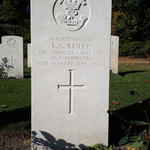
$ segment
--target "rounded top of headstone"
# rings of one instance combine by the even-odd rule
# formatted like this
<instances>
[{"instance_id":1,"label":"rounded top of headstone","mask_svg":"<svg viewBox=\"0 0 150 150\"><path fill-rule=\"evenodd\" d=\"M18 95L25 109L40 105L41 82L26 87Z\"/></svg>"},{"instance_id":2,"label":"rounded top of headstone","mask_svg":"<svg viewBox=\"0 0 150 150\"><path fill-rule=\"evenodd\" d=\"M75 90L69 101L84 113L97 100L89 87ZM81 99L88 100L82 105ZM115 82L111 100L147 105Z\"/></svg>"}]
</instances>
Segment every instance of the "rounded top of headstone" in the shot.
<instances>
[{"instance_id":1,"label":"rounded top of headstone","mask_svg":"<svg viewBox=\"0 0 150 150\"><path fill-rule=\"evenodd\" d=\"M11 35L6 35L1 37L2 39L6 39L11 38L22 39L23 41L23 37L19 36Z\"/></svg>"},{"instance_id":2,"label":"rounded top of headstone","mask_svg":"<svg viewBox=\"0 0 150 150\"><path fill-rule=\"evenodd\" d=\"M111 35L111 38L115 39L119 39L119 36Z\"/></svg>"},{"instance_id":3,"label":"rounded top of headstone","mask_svg":"<svg viewBox=\"0 0 150 150\"><path fill-rule=\"evenodd\" d=\"M19 36L15 36L11 35L12 36L3 36L2 39L2 45L3 45L9 48L15 48L19 46L20 44L22 47L23 43L23 38Z\"/></svg>"}]
</instances>

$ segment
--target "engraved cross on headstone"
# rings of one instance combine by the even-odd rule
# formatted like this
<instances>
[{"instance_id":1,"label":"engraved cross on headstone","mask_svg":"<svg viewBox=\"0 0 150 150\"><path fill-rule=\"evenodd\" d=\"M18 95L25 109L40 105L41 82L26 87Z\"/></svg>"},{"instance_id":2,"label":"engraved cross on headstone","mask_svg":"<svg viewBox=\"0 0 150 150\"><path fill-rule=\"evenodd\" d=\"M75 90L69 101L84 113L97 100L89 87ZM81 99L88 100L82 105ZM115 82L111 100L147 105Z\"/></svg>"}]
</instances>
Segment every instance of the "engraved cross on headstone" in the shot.
<instances>
[{"instance_id":1,"label":"engraved cross on headstone","mask_svg":"<svg viewBox=\"0 0 150 150\"><path fill-rule=\"evenodd\" d=\"M11 62L10 66L13 67L14 67L14 63L16 60L15 61L13 56L12 55L10 60L7 61Z\"/></svg>"},{"instance_id":2,"label":"engraved cross on headstone","mask_svg":"<svg viewBox=\"0 0 150 150\"><path fill-rule=\"evenodd\" d=\"M74 82L73 74L74 70L70 69L69 72L69 84L67 85L62 85L58 84L58 89L69 89L69 114L72 114L73 112L73 89L79 89L84 88L84 84L80 85L75 85Z\"/></svg>"}]
</instances>

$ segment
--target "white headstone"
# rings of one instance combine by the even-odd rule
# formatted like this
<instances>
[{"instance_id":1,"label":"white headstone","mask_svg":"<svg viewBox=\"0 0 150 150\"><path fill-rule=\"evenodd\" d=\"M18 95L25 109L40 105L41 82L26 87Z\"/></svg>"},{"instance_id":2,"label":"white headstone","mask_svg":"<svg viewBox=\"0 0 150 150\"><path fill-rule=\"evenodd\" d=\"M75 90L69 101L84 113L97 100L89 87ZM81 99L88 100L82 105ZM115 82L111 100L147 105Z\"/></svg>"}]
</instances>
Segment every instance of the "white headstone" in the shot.
<instances>
[{"instance_id":1,"label":"white headstone","mask_svg":"<svg viewBox=\"0 0 150 150\"><path fill-rule=\"evenodd\" d=\"M39 150L41 150L43 146L48 149L56 149L61 150L67 148L79 147L91 145L98 143L108 145L108 115L107 111L109 110L109 70L111 22L111 0L35 0L31 0L31 6L32 10L31 19L32 24L31 27L32 60L32 134L33 145Z\"/></svg>"},{"instance_id":2,"label":"white headstone","mask_svg":"<svg viewBox=\"0 0 150 150\"><path fill-rule=\"evenodd\" d=\"M30 67L31 67L31 51L32 53L31 48L31 44L27 44L27 66Z\"/></svg>"},{"instance_id":3,"label":"white headstone","mask_svg":"<svg viewBox=\"0 0 150 150\"><path fill-rule=\"evenodd\" d=\"M2 51L2 44L0 44L0 51Z\"/></svg>"},{"instance_id":4,"label":"white headstone","mask_svg":"<svg viewBox=\"0 0 150 150\"><path fill-rule=\"evenodd\" d=\"M111 36L111 48L110 55L111 53L110 57L111 55L110 60L110 69L112 72L113 73L118 74L118 64L119 50L119 37L117 36Z\"/></svg>"},{"instance_id":5,"label":"white headstone","mask_svg":"<svg viewBox=\"0 0 150 150\"><path fill-rule=\"evenodd\" d=\"M23 50L23 38L18 36L3 36L2 39L2 44L0 52L0 63L2 68L3 66L3 73L4 77L8 77L23 78L24 76L24 71Z\"/></svg>"}]
</instances>

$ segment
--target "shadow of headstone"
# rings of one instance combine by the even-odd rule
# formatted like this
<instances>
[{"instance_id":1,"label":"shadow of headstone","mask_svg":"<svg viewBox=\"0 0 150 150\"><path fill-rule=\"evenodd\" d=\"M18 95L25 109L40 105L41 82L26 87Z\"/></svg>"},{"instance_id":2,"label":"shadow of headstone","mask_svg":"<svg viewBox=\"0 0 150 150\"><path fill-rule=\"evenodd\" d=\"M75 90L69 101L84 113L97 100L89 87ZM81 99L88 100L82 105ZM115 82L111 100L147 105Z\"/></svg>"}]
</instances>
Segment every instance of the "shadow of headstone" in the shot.
<instances>
[{"instance_id":1,"label":"shadow of headstone","mask_svg":"<svg viewBox=\"0 0 150 150\"><path fill-rule=\"evenodd\" d=\"M117 145L121 138L127 136L134 136L134 135L139 133L143 131L144 129L148 129L148 126L138 126L132 123L133 121L137 121L150 122L150 99L147 99L141 103L137 103L128 107L118 110L110 112L110 118L109 123L110 121L109 128L109 144L113 144Z\"/></svg>"},{"instance_id":2,"label":"shadow of headstone","mask_svg":"<svg viewBox=\"0 0 150 150\"><path fill-rule=\"evenodd\" d=\"M13 68L15 68L7 63L9 62L9 61L7 57L5 57L1 59L1 62L0 67L2 71L2 78L8 78L8 71L9 71Z\"/></svg>"},{"instance_id":3,"label":"shadow of headstone","mask_svg":"<svg viewBox=\"0 0 150 150\"><path fill-rule=\"evenodd\" d=\"M49 133L44 131L40 131L40 133L42 137L42 138L37 137L37 133L38 134L36 131L32 131L32 150L34 150L38 149L39 145L42 149L43 147L43 150L77 150L75 145L71 143L67 142L63 139L60 139L56 140L54 136L53 136ZM86 147L82 144L80 144L79 147L81 149L85 148Z\"/></svg>"}]
</instances>

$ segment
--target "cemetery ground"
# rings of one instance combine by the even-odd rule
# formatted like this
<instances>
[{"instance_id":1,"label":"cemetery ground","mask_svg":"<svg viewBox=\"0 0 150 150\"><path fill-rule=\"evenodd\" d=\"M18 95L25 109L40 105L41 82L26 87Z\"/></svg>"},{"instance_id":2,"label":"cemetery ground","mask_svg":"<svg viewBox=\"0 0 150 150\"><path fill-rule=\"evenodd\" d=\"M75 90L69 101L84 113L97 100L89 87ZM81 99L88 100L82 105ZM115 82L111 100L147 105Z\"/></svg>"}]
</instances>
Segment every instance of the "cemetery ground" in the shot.
<instances>
[{"instance_id":1,"label":"cemetery ground","mask_svg":"<svg viewBox=\"0 0 150 150\"><path fill-rule=\"evenodd\" d=\"M109 149L123 149L130 150L131 147L140 148L144 150L148 150L148 146L150 143L150 79L150 61L143 59L142 61L137 59L133 61L122 58L120 58L119 65L119 75L111 74L110 83L110 111L109 109L110 117L110 125L109 134L110 138L109 140L111 145L116 145L115 147L110 145ZM25 62L25 68L24 70L25 74L25 78L20 80L12 79L0 79L0 150L19 150L30 149L31 115L31 71L26 65L26 59ZM95 145L95 146L87 148L87 150L92 150L107 149L100 145ZM126 145L124 146L118 146L119 140L121 145ZM46 138L44 142L49 142Z\"/></svg>"}]
</instances>

